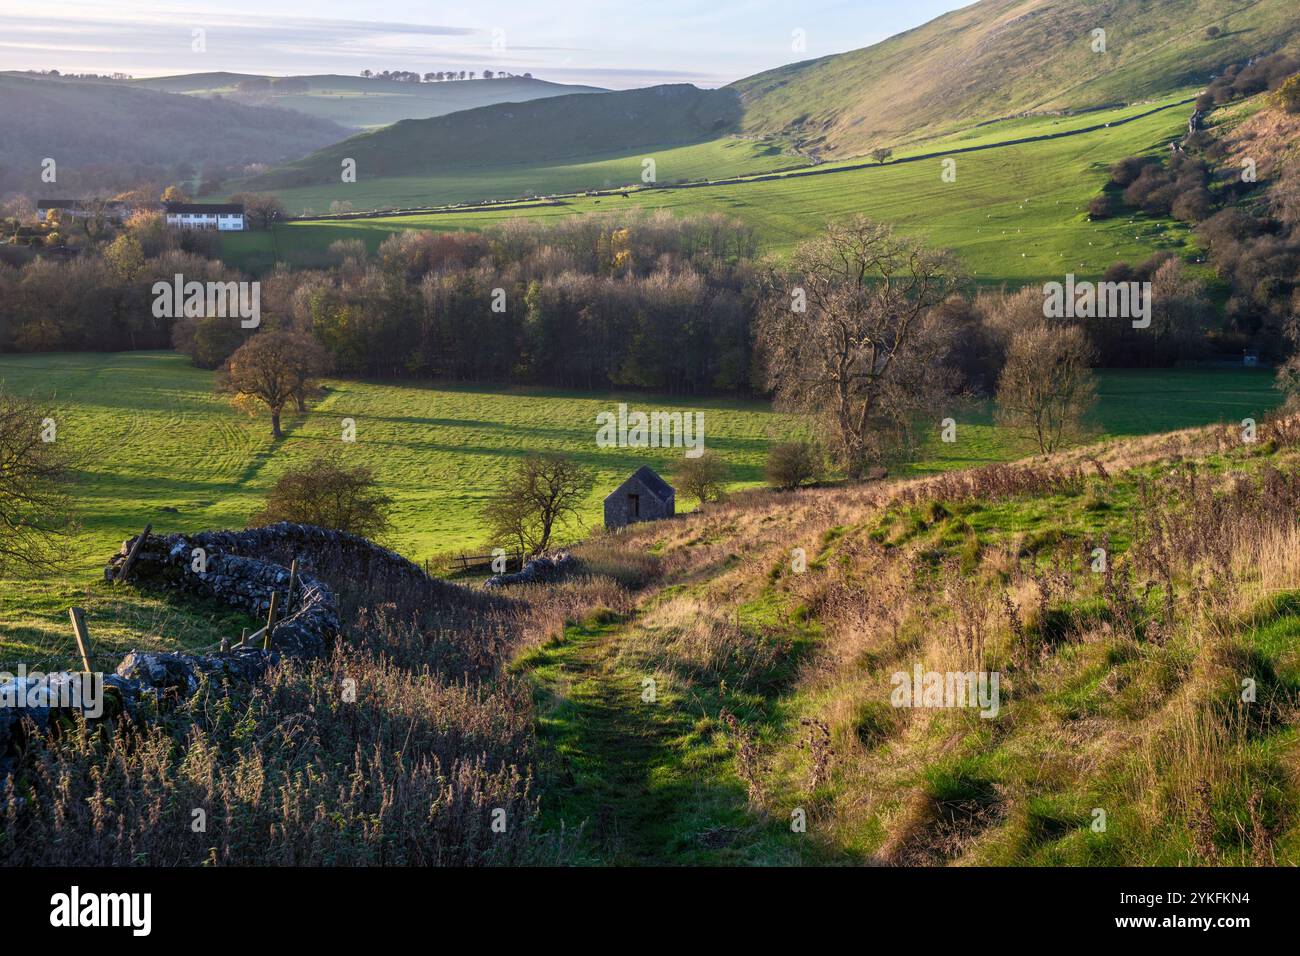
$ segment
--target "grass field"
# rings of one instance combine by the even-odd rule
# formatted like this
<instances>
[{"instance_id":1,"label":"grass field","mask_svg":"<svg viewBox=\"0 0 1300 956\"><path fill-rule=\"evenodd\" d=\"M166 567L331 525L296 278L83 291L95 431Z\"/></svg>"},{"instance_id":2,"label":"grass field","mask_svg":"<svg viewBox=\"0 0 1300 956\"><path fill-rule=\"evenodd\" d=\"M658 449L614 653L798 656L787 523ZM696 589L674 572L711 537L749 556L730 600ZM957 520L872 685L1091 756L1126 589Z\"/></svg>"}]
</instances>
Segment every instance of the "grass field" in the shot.
<instances>
[{"instance_id":1,"label":"grass field","mask_svg":"<svg viewBox=\"0 0 1300 956\"><path fill-rule=\"evenodd\" d=\"M395 503L390 544L414 560L486 543L478 509L492 484L518 455L550 449L573 456L596 472L597 482L583 514L587 523L598 523L602 496L642 462L666 469L680 451L596 448L595 415L626 400L633 408L704 411L706 444L732 464L736 488L759 484L768 443L796 430L797 424L758 401L560 392L543 390L331 382L327 397L304 417L288 417L285 440L273 443L266 419L248 419L211 391L211 376L171 353L26 355L0 357L0 386L47 400L75 465L75 499L81 531L67 546L65 576L53 581L0 583L0 628L7 644L37 648L66 640L65 608L78 600L92 610L113 607L106 642L140 633L123 622L156 621L160 639L203 642L229 621L225 611L195 618L152 599L119 598L95 582L104 563L125 539L151 521L159 533L243 526L260 507L266 492L284 470L322 456L371 467ZM1269 372L1244 370L1102 372L1097 420L1100 434L1122 436L1261 415L1277 402ZM959 425L956 445L931 441L913 470L923 472L1016 458L1029 450L993 426L986 405L953 410ZM350 417L358 424L356 444L341 442L341 421Z\"/></svg>"},{"instance_id":2,"label":"grass field","mask_svg":"<svg viewBox=\"0 0 1300 956\"><path fill-rule=\"evenodd\" d=\"M575 197L547 206L438 213L342 221L287 223L270 232L229 233L223 236L225 259L248 270L261 271L281 260L294 264L318 264L334 240L358 238L374 249L386 236L403 229L476 230L518 217L547 218L613 211L666 209L678 214L720 212L753 225L764 248L781 254L823 227L828 220L856 213L893 224L902 231L955 250L974 277L985 284L1030 282L1070 272L1095 277L1117 260L1140 261L1159 249L1185 249L1189 233L1183 225L1144 219L1089 222L1084 207L1105 181L1109 164L1119 158L1160 148L1186 127L1183 109L1170 109L1126 124L1058 139L1002 147L956 156L956 182L944 182L940 158L810 176L681 189L637 189L626 197ZM1054 120L1042 119L1035 124L1017 123L1015 137L1052 133ZM979 143L957 139L952 148Z\"/></svg>"},{"instance_id":3,"label":"grass field","mask_svg":"<svg viewBox=\"0 0 1300 956\"><path fill-rule=\"evenodd\" d=\"M583 162L493 167L490 171L448 172L425 176L370 178L360 175L357 182L280 189L275 192L293 215L308 209L324 215L333 201L350 201L355 212L393 207L431 206L562 193L640 183L644 157L655 159L657 180L664 183L761 173L802 163L799 159L768 143L732 137L703 143L593 157Z\"/></svg>"}]
</instances>

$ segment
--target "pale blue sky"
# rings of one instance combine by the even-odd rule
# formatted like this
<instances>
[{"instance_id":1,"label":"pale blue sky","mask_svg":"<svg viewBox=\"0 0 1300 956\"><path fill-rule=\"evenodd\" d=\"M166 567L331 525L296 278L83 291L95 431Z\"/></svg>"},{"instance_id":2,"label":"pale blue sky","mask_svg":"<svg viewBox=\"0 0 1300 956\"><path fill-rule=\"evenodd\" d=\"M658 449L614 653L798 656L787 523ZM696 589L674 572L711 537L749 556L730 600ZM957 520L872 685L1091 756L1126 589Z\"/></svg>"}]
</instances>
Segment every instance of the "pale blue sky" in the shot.
<instances>
[{"instance_id":1,"label":"pale blue sky","mask_svg":"<svg viewBox=\"0 0 1300 956\"><path fill-rule=\"evenodd\" d=\"M449 4L393 0L170 0L107 0L37 4L29 0L0 0L0 69L56 68L64 72L125 72L140 76L220 70L277 74L357 73L364 68L420 71L504 69L552 80L625 88L668 82L716 86L777 65L866 46L964 5L971 0L572 0L478 0ZM190 42L195 28L205 30L206 52L193 53ZM792 49L795 30L805 31L806 51Z\"/></svg>"}]
</instances>

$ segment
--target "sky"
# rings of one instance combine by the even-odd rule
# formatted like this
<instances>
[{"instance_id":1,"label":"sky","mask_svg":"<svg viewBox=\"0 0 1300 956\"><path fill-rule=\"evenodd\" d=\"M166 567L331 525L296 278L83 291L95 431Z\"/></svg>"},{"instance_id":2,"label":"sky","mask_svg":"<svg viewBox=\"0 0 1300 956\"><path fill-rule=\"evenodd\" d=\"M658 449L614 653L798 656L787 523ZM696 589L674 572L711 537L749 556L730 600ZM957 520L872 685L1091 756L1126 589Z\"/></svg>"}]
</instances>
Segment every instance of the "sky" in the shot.
<instances>
[{"instance_id":1,"label":"sky","mask_svg":"<svg viewBox=\"0 0 1300 956\"><path fill-rule=\"evenodd\" d=\"M564 0L476 0L449 4L395 0L296 0L185 0L34 3L30 0L0 0L0 70L57 69L61 72L126 73L139 77L214 71L272 74L359 73L362 69L419 71L503 69L554 81L621 89L683 81L710 88L783 64L867 46L964 5L971 0Z\"/></svg>"}]
</instances>

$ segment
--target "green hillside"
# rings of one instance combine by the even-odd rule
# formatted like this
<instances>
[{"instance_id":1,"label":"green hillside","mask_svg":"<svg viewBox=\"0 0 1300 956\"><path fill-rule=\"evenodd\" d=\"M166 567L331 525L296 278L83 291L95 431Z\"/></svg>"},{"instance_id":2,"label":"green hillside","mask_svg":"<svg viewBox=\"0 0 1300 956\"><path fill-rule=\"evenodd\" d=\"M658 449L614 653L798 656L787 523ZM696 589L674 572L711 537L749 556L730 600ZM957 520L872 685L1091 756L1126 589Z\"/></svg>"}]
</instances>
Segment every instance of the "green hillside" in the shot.
<instances>
[{"instance_id":1,"label":"green hillside","mask_svg":"<svg viewBox=\"0 0 1300 956\"><path fill-rule=\"evenodd\" d=\"M340 181L340 164L344 158L356 159L358 180L511 167L525 158L530 165L587 159L638 150L712 141L735 129L741 119L737 95L728 91L704 91L683 83L629 91L554 97L523 103L500 104L424 120L410 120L347 140L249 181L248 188L267 190Z\"/></svg>"},{"instance_id":2,"label":"green hillside","mask_svg":"<svg viewBox=\"0 0 1300 956\"><path fill-rule=\"evenodd\" d=\"M133 84L148 89L206 97L221 96L249 104L273 106L324 119L352 129L370 129L409 119L422 119L504 102L519 102L574 93L604 92L596 87L563 84L522 77L418 83L332 74L285 77L261 77L257 75L218 72L140 79ZM308 85L306 91L251 93L239 89L240 82L252 79L291 80Z\"/></svg>"},{"instance_id":3,"label":"green hillside","mask_svg":"<svg viewBox=\"0 0 1300 956\"><path fill-rule=\"evenodd\" d=\"M804 148L827 157L862 154L877 145L894 146L987 120L1025 113L1085 109L1140 100L1205 81L1227 65L1300 45L1300 20L1293 0L1258 0L1230 3L1212 0L983 0L868 48L782 67L733 83L744 104L744 129L755 133L793 135ZM1105 30L1105 53L1094 52L1094 30Z\"/></svg>"},{"instance_id":4,"label":"green hillside","mask_svg":"<svg viewBox=\"0 0 1300 956\"><path fill-rule=\"evenodd\" d=\"M548 833L576 833L576 862L601 865L843 865L905 867L1294 867L1300 860L1295 707L1300 698L1300 583L1293 483L1300 467L1294 440L1244 445L1208 429L1113 443L1000 469L977 469L931 480L741 496L680 521L645 523L578 549L596 570L642 568L649 581L625 607L607 587L559 633L550 632L516 658L513 670L534 682L542 766L543 819ZM1106 572L1094 565L1095 547L1107 557Z\"/></svg>"},{"instance_id":5,"label":"green hillside","mask_svg":"<svg viewBox=\"0 0 1300 956\"><path fill-rule=\"evenodd\" d=\"M1166 110L1125 123L1132 110L1097 115L1092 122L1104 124L1093 132L956 154L956 182L944 182L940 157L848 169L680 189L642 189L619 195L566 198L554 203L339 221L288 223L269 233L229 234L223 237L225 259L253 270L269 269L277 260L300 264L320 263L331 241L359 237L373 249L387 236L401 229L480 229L516 218L666 209L675 212L720 212L753 225L765 249L782 253L821 229L828 220L859 212L956 251L976 279L987 283L1040 281L1067 271L1096 276L1117 260L1140 261L1162 248L1183 249L1190 235L1184 225L1138 218L1090 222L1084 208L1106 180L1109 163L1126 156L1161 148L1186 127L1187 107L1175 96ZM1005 134L1011 140L1076 130L1079 118L1040 118L1031 123L1017 120ZM993 133L986 129L973 138L954 138L947 145L956 150L985 144Z\"/></svg>"}]
</instances>

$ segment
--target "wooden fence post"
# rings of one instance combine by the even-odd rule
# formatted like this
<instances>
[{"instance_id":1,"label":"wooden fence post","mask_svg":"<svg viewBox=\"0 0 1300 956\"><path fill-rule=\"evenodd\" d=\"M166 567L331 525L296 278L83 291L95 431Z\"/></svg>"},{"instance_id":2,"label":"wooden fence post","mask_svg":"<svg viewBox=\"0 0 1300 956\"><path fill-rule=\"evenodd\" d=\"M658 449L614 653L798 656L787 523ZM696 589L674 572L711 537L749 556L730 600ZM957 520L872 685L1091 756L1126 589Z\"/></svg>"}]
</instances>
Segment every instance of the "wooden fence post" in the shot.
<instances>
[{"instance_id":1,"label":"wooden fence post","mask_svg":"<svg viewBox=\"0 0 1300 956\"><path fill-rule=\"evenodd\" d=\"M86 626L83 609L76 607L72 607L69 612L77 645L79 650L85 672L91 672L90 655L90 647L88 631Z\"/></svg>"},{"instance_id":2,"label":"wooden fence post","mask_svg":"<svg viewBox=\"0 0 1300 956\"><path fill-rule=\"evenodd\" d=\"M267 624L265 629L263 639L263 649L269 651L272 646L273 627L275 623L278 605L279 592L273 591L271 595Z\"/></svg>"},{"instance_id":3,"label":"wooden fence post","mask_svg":"<svg viewBox=\"0 0 1300 956\"><path fill-rule=\"evenodd\" d=\"M291 614L294 606L294 596L298 573L298 559L294 558L291 563L289 587L286 599L285 615Z\"/></svg>"},{"instance_id":4,"label":"wooden fence post","mask_svg":"<svg viewBox=\"0 0 1300 956\"><path fill-rule=\"evenodd\" d=\"M125 582L141 548L145 540L149 535L152 527L150 522L145 528L141 535L137 538L134 544L129 551L127 556L116 577L115 582Z\"/></svg>"}]
</instances>

